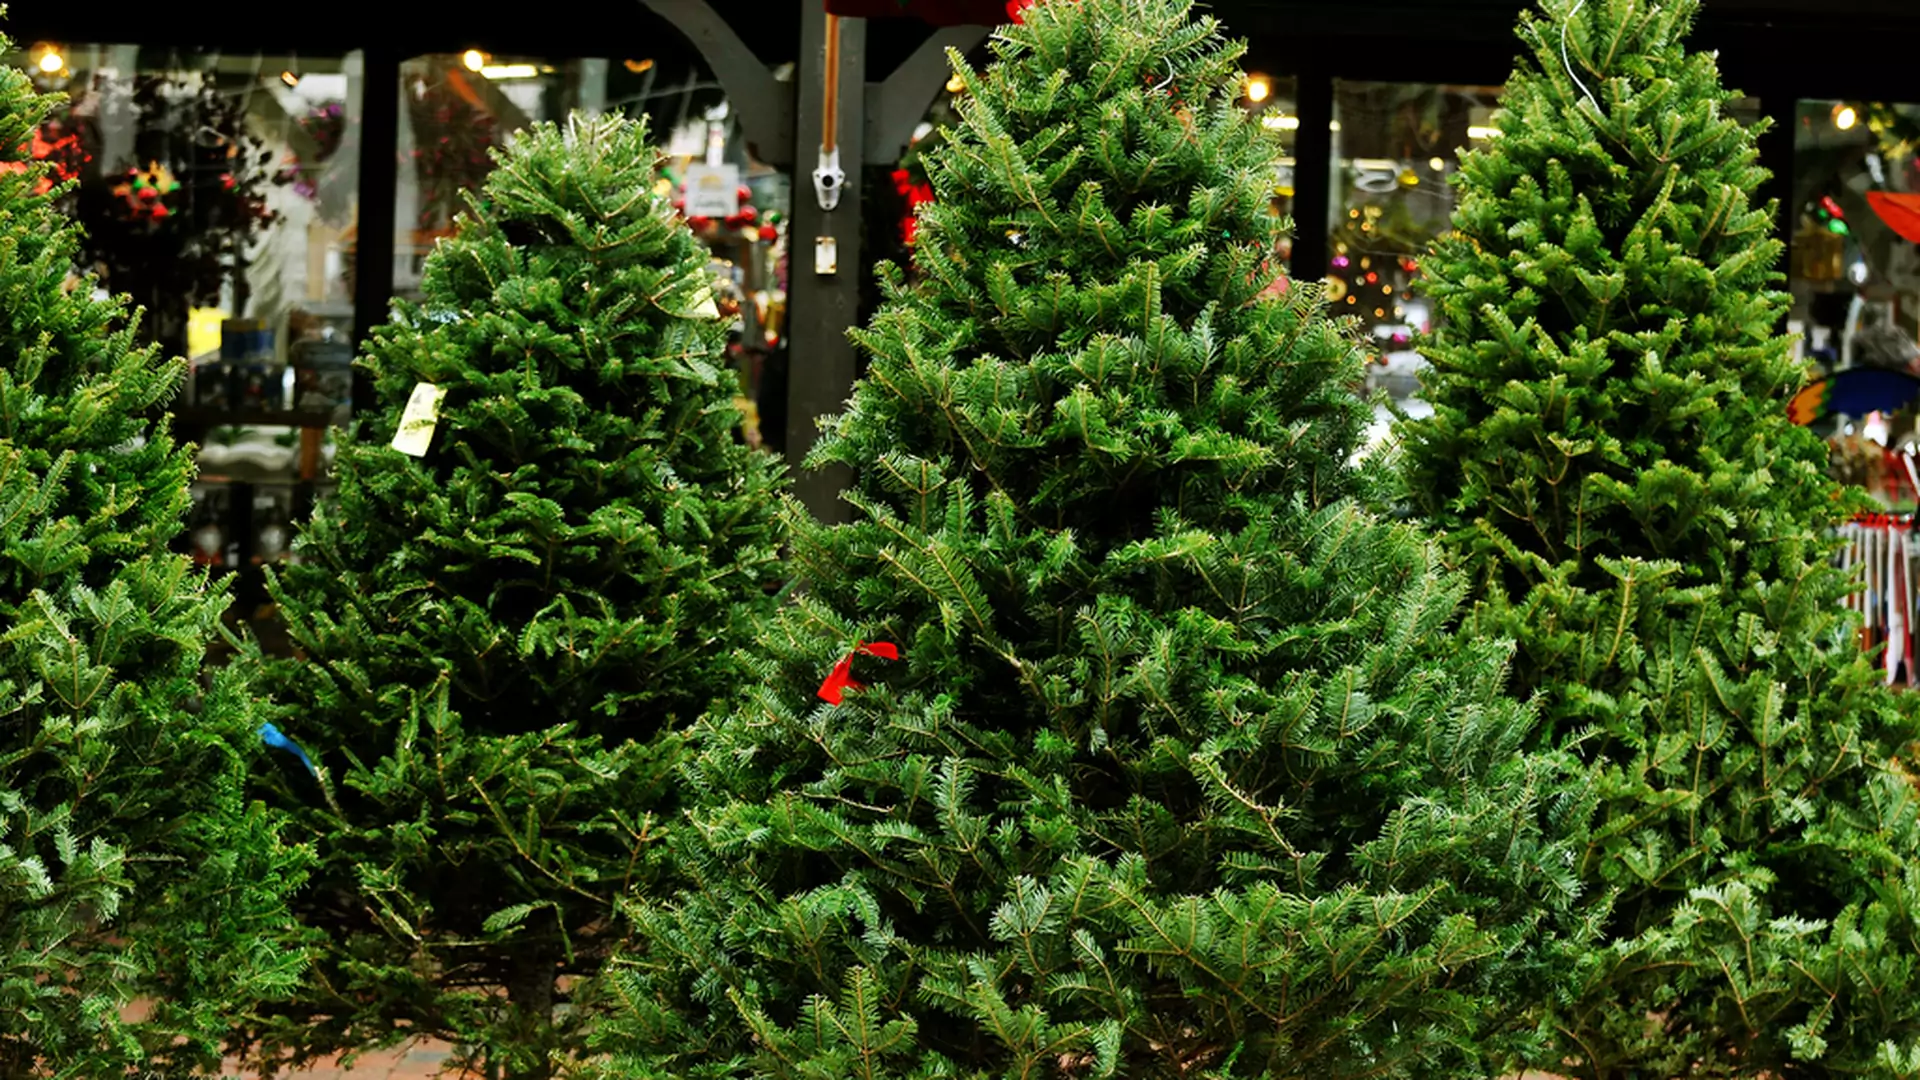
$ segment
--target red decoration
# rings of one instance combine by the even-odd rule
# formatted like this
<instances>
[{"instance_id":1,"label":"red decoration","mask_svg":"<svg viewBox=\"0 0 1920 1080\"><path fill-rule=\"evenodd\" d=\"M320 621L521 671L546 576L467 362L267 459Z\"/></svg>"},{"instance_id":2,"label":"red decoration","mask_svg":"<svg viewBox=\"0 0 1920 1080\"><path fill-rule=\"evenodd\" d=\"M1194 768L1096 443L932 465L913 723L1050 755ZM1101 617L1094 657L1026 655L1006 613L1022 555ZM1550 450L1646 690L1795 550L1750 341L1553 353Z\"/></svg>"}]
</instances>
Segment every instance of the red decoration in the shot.
<instances>
[{"instance_id":1,"label":"red decoration","mask_svg":"<svg viewBox=\"0 0 1920 1080\"><path fill-rule=\"evenodd\" d=\"M49 168L36 182L35 194L46 194L55 184L77 179L83 165L92 160L76 134L66 134L59 121L49 121L20 148L22 158L28 157L48 164ZM25 160L0 161L0 171L25 172L29 166Z\"/></svg>"},{"instance_id":2,"label":"red decoration","mask_svg":"<svg viewBox=\"0 0 1920 1080\"><path fill-rule=\"evenodd\" d=\"M900 659L899 649L892 644L884 642L859 643L836 664L818 692L819 697L832 705L842 704L844 691L848 689L862 689L864 685L851 678L851 665L854 656L864 654L891 661Z\"/></svg>"},{"instance_id":3,"label":"red decoration","mask_svg":"<svg viewBox=\"0 0 1920 1080\"><path fill-rule=\"evenodd\" d=\"M770 243L778 239L778 230L776 226L768 224L760 227L758 235L761 241Z\"/></svg>"},{"instance_id":4,"label":"red decoration","mask_svg":"<svg viewBox=\"0 0 1920 1080\"><path fill-rule=\"evenodd\" d=\"M908 206L907 213L901 224L903 242L910 246L914 243L917 236L918 209L921 205L935 201L935 196L930 183L916 183L910 170L902 168L893 171L891 176L897 192L905 198Z\"/></svg>"},{"instance_id":5,"label":"red decoration","mask_svg":"<svg viewBox=\"0 0 1920 1080\"><path fill-rule=\"evenodd\" d=\"M1006 12L1010 21L1017 24L1024 24L1022 12L1027 9L1035 6L1040 0L1009 0L1006 4Z\"/></svg>"},{"instance_id":6,"label":"red decoration","mask_svg":"<svg viewBox=\"0 0 1920 1080\"><path fill-rule=\"evenodd\" d=\"M737 187L737 198L740 202L744 203L752 197L752 189L746 185L741 185Z\"/></svg>"},{"instance_id":7,"label":"red decoration","mask_svg":"<svg viewBox=\"0 0 1920 1080\"><path fill-rule=\"evenodd\" d=\"M742 207L736 217L739 222L750 223L756 220L758 215L755 207L748 205Z\"/></svg>"},{"instance_id":8,"label":"red decoration","mask_svg":"<svg viewBox=\"0 0 1920 1080\"><path fill-rule=\"evenodd\" d=\"M1908 241L1920 243L1920 194L1889 193L1876 191L1866 194L1869 204L1878 216L1897 234Z\"/></svg>"}]
</instances>

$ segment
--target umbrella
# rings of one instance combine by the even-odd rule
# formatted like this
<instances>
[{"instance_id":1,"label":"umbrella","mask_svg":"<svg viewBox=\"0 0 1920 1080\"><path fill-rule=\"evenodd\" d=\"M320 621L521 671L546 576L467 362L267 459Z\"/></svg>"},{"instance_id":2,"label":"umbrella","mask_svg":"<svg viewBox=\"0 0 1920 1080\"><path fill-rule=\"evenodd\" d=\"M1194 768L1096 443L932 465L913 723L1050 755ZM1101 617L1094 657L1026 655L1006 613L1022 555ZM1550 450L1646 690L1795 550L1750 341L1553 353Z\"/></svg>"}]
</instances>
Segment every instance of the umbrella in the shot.
<instances>
[{"instance_id":1,"label":"umbrella","mask_svg":"<svg viewBox=\"0 0 1920 1080\"><path fill-rule=\"evenodd\" d=\"M1875 212L1894 232L1909 241L1920 243L1920 194L1907 194L1875 191L1867 193L1867 200Z\"/></svg>"},{"instance_id":2,"label":"umbrella","mask_svg":"<svg viewBox=\"0 0 1920 1080\"><path fill-rule=\"evenodd\" d=\"M1863 416L1872 412L1893 412L1920 398L1920 378L1906 372L1874 367L1857 367L1845 370L1814 382L1795 396L1788 405L1789 415L1794 423L1805 426L1829 414Z\"/></svg>"}]
</instances>

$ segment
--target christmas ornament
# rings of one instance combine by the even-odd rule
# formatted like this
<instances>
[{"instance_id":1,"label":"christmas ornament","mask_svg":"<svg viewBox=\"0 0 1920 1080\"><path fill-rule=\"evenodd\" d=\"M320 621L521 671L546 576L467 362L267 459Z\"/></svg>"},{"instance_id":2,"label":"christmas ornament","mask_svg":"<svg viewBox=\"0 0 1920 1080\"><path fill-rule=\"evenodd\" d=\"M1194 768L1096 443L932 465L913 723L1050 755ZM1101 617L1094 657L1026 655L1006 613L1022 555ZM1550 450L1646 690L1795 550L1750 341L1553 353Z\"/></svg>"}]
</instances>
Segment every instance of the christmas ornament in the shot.
<instances>
[{"instance_id":1,"label":"christmas ornament","mask_svg":"<svg viewBox=\"0 0 1920 1080\"><path fill-rule=\"evenodd\" d=\"M166 167L155 161L150 161L146 170L128 169L125 180L111 189L111 194L127 203L126 219L161 221L171 213L164 200L165 196L179 190L180 184Z\"/></svg>"}]
</instances>

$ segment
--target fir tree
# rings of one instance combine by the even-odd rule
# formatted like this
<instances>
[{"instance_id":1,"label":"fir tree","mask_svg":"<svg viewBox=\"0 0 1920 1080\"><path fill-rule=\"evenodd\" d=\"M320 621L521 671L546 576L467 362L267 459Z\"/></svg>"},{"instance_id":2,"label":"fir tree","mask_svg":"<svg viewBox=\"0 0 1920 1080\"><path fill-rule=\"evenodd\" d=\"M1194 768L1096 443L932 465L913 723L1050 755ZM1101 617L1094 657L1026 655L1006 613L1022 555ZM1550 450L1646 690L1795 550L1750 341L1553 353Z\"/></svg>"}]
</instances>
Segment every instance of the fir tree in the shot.
<instances>
[{"instance_id":1,"label":"fir tree","mask_svg":"<svg viewBox=\"0 0 1920 1080\"><path fill-rule=\"evenodd\" d=\"M302 658L272 665L287 706L279 727L318 764L318 782L280 785L316 838L321 862L304 916L333 934L306 1007L258 1034L269 1056L293 1060L431 1035L457 1043L487 1076L544 1077L574 1052L581 1014L572 1007L606 952L613 898L645 883L671 802L664 786L680 727L741 678L735 651L760 633L774 571L779 466L737 440L736 387L722 360L726 329L712 301L705 250L654 191L660 161L642 126L619 118L580 119L521 132L452 236L427 259L421 304L399 303L362 361L381 403L338 452L338 504L317 514L296 547L301 560L270 583ZM416 457L391 446L418 383L446 391L436 424Z\"/></svg>"},{"instance_id":2,"label":"fir tree","mask_svg":"<svg viewBox=\"0 0 1920 1080\"><path fill-rule=\"evenodd\" d=\"M194 451L170 440L162 410L185 378L184 365L136 343L137 314L122 300L95 300L92 279L70 280L79 234L55 207L63 185L40 190L45 167L23 151L58 101L35 93L25 73L0 67L0 1077L178 1077L217 1067L228 1018L293 989L303 956L285 898L299 880L307 855L281 841L276 819L246 797L248 758L260 752L251 690L242 673L223 669L202 685L203 660L229 601L225 587L167 549L184 523Z\"/></svg>"},{"instance_id":3,"label":"fir tree","mask_svg":"<svg viewBox=\"0 0 1920 1080\"><path fill-rule=\"evenodd\" d=\"M1416 504L1440 526L1477 588L1473 629L1518 641L1514 694L1540 701L1546 744L1577 747L1597 765L1604 811L1580 870L1589 896L1618 893L1605 928L1610 942L1557 1013L1563 1045L1542 1067L1589 1076L1912 1074L1919 1060L1881 1053L1886 1041L1912 1049L1916 1032L1915 800L1888 755L1909 745L1914 726L1876 678L1852 633L1830 531L1860 500L1828 479L1822 441L1788 421L1786 403L1806 377L1783 336L1774 207L1755 203L1767 175L1756 163L1756 133L1731 119L1713 58L1684 51L1695 0L1552 0L1520 24L1529 53L1508 83L1499 137L1462 160L1455 228L1424 263L1443 328L1425 345L1432 418L1405 424L1405 476Z\"/></svg>"},{"instance_id":4,"label":"fir tree","mask_svg":"<svg viewBox=\"0 0 1920 1080\"><path fill-rule=\"evenodd\" d=\"M1533 715L1502 694L1508 645L1450 637L1459 592L1420 533L1369 515L1354 497L1370 480L1348 465L1370 411L1349 389L1363 370L1360 343L1308 287L1263 299L1282 222L1267 211L1277 142L1236 105L1240 51L1186 0L1051 0L999 34L984 73L960 66L963 120L928 165L939 199L922 211L913 284L885 269L885 304L859 340L872 364L811 460L854 468L854 523L820 528L791 509L804 596L777 621L756 688L732 711L702 721L684 767L696 804L674 847L684 887L631 905L636 945L617 970L621 1009L606 1025L610 1074L628 1077L1315 1077L1484 1074L1508 1046L1508 1007L1540 995L1579 942L1554 936L1589 804L1566 758L1521 752Z\"/></svg>"}]
</instances>

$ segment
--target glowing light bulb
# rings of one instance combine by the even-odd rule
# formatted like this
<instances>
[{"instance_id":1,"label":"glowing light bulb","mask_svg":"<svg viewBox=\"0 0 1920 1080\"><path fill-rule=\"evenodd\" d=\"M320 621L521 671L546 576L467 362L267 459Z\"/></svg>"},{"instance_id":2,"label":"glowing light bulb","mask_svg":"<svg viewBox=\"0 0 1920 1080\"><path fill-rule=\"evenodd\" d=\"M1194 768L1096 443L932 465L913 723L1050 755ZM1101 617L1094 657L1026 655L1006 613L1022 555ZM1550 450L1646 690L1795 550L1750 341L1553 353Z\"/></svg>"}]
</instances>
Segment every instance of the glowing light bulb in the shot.
<instances>
[{"instance_id":1,"label":"glowing light bulb","mask_svg":"<svg viewBox=\"0 0 1920 1080\"><path fill-rule=\"evenodd\" d=\"M487 55L476 49L469 49L463 55L462 60L463 64L468 70L477 72L486 66Z\"/></svg>"},{"instance_id":2,"label":"glowing light bulb","mask_svg":"<svg viewBox=\"0 0 1920 1080\"><path fill-rule=\"evenodd\" d=\"M1844 103L1836 106L1832 114L1833 123L1837 129L1844 131L1849 130L1855 126L1858 120L1858 112L1851 106Z\"/></svg>"},{"instance_id":3,"label":"glowing light bulb","mask_svg":"<svg viewBox=\"0 0 1920 1080\"><path fill-rule=\"evenodd\" d=\"M1436 156L1430 159L1429 164L1431 171L1438 173L1444 172L1446 165L1445 159Z\"/></svg>"},{"instance_id":4,"label":"glowing light bulb","mask_svg":"<svg viewBox=\"0 0 1920 1080\"><path fill-rule=\"evenodd\" d=\"M300 80L299 76L290 70L282 72L279 77L280 81L289 88L297 87Z\"/></svg>"},{"instance_id":5,"label":"glowing light bulb","mask_svg":"<svg viewBox=\"0 0 1920 1080\"><path fill-rule=\"evenodd\" d=\"M1272 93L1272 84L1269 77L1262 75L1252 75L1247 78L1245 89L1245 95L1248 101L1256 105L1264 102L1270 98Z\"/></svg>"},{"instance_id":6,"label":"glowing light bulb","mask_svg":"<svg viewBox=\"0 0 1920 1080\"><path fill-rule=\"evenodd\" d=\"M67 62L57 49L49 48L41 56L38 61L38 67L45 74L57 74L65 68Z\"/></svg>"}]
</instances>

